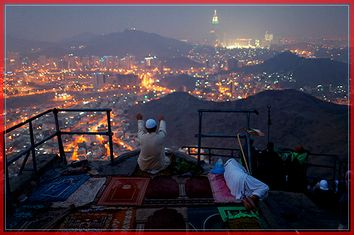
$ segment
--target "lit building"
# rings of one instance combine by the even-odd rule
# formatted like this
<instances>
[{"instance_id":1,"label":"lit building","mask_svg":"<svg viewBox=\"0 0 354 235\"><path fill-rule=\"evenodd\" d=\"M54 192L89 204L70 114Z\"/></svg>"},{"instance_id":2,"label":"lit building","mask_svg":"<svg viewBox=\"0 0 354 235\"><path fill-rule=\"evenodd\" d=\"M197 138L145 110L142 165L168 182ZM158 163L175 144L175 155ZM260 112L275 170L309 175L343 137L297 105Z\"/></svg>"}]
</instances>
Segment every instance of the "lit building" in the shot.
<instances>
[{"instance_id":1,"label":"lit building","mask_svg":"<svg viewBox=\"0 0 354 235\"><path fill-rule=\"evenodd\" d=\"M66 64L68 69L73 69L77 67L76 65L75 58L73 55L74 54L67 54L69 55L65 55L64 58L65 64Z\"/></svg>"},{"instance_id":2,"label":"lit building","mask_svg":"<svg viewBox=\"0 0 354 235\"><path fill-rule=\"evenodd\" d=\"M253 48L256 47L251 44L252 40L253 39L245 38L237 38L233 40L226 43L226 48L230 49L239 48Z\"/></svg>"},{"instance_id":3,"label":"lit building","mask_svg":"<svg viewBox=\"0 0 354 235\"><path fill-rule=\"evenodd\" d=\"M252 39L242 38L237 38L235 44L236 42L236 46L237 44L239 48L249 48L251 47L251 43Z\"/></svg>"},{"instance_id":4,"label":"lit building","mask_svg":"<svg viewBox=\"0 0 354 235\"><path fill-rule=\"evenodd\" d=\"M210 44L214 46L219 46L220 44L219 35L220 37L219 26L219 18L218 18L216 10L214 10L214 12L211 23L212 25L210 32Z\"/></svg>"},{"instance_id":5,"label":"lit building","mask_svg":"<svg viewBox=\"0 0 354 235\"><path fill-rule=\"evenodd\" d=\"M120 64L119 62L120 67L121 67L125 69L132 69L132 67L136 65L136 58L134 56L128 55L126 56L121 59L120 60Z\"/></svg>"},{"instance_id":6,"label":"lit building","mask_svg":"<svg viewBox=\"0 0 354 235\"><path fill-rule=\"evenodd\" d=\"M270 41L270 43L273 39L273 34L271 34L267 32L265 34L265 41Z\"/></svg>"},{"instance_id":7,"label":"lit building","mask_svg":"<svg viewBox=\"0 0 354 235\"><path fill-rule=\"evenodd\" d=\"M6 70L9 71L13 70L19 66L20 64L20 54L17 52L9 52L8 55L6 66Z\"/></svg>"},{"instance_id":8,"label":"lit building","mask_svg":"<svg viewBox=\"0 0 354 235\"><path fill-rule=\"evenodd\" d=\"M105 74L101 73L95 73L92 79L93 79L92 82L94 89L98 89L102 88L102 87L106 82L107 78Z\"/></svg>"},{"instance_id":9,"label":"lit building","mask_svg":"<svg viewBox=\"0 0 354 235\"><path fill-rule=\"evenodd\" d=\"M212 24L214 25L218 25L219 23L219 22L216 10L214 10L214 14L212 18Z\"/></svg>"},{"instance_id":10,"label":"lit building","mask_svg":"<svg viewBox=\"0 0 354 235\"><path fill-rule=\"evenodd\" d=\"M150 55L144 58L145 62L145 64L148 68L149 67L153 66L154 58L156 61L156 56L152 56Z\"/></svg>"},{"instance_id":11,"label":"lit building","mask_svg":"<svg viewBox=\"0 0 354 235\"><path fill-rule=\"evenodd\" d=\"M256 48L260 48L261 46L260 40L255 40L255 46Z\"/></svg>"},{"instance_id":12,"label":"lit building","mask_svg":"<svg viewBox=\"0 0 354 235\"><path fill-rule=\"evenodd\" d=\"M269 48L272 42L274 37L273 38L273 34L266 32L264 38L264 47L268 47Z\"/></svg>"}]
</instances>

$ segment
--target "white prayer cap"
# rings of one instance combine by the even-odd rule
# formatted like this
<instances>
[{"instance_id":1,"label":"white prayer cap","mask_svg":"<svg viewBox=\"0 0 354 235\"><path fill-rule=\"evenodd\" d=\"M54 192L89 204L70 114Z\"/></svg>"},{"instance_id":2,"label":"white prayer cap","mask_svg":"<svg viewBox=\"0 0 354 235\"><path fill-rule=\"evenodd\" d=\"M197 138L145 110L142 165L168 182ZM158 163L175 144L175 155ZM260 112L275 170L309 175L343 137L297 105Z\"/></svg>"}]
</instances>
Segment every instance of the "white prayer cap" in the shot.
<instances>
[{"instance_id":1,"label":"white prayer cap","mask_svg":"<svg viewBox=\"0 0 354 235\"><path fill-rule=\"evenodd\" d=\"M153 119L148 119L145 124L145 126L147 129L151 129L156 127L157 125L156 121Z\"/></svg>"}]
</instances>

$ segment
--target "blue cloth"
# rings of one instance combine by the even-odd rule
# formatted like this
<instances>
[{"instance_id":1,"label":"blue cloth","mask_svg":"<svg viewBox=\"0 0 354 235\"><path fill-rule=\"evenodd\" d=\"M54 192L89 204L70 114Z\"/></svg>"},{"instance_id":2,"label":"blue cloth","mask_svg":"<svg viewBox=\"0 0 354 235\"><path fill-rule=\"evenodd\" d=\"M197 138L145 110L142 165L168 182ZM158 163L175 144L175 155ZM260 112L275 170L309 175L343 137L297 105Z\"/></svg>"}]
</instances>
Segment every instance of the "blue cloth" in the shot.
<instances>
[{"instance_id":1,"label":"blue cloth","mask_svg":"<svg viewBox=\"0 0 354 235\"><path fill-rule=\"evenodd\" d=\"M224 170L225 171L223 163L221 159L219 159L214 165L213 169L211 171L212 174L224 174Z\"/></svg>"},{"instance_id":2,"label":"blue cloth","mask_svg":"<svg viewBox=\"0 0 354 235\"><path fill-rule=\"evenodd\" d=\"M62 176L44 184L40 185L32 194L29 198L29 201L46 201L50 202L59 201L64 201L74 192L87 180L91 177L84 174L82 175Z\"/></svg>"}]
</instances>

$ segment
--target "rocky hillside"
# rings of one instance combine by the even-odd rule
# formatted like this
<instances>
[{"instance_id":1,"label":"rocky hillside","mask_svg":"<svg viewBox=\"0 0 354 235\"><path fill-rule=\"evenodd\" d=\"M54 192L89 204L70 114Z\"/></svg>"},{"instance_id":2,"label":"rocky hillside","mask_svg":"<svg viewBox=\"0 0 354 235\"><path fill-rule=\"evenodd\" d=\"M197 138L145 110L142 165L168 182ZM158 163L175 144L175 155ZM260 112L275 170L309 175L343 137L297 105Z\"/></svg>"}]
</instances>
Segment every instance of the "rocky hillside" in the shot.
<instances>
[{"instance_id":1,"label":"rocky hillside","mask_svg":"<svg viewBox=\"0 0 354 235\"><path fill-rule=\"evenodd\" d=\"M156 118L159 114L163 114L167 122L168 132L168 137L167 146L177 148L183 145L193 145L197 144L197 139L195 135L198 131L198 109L226 109L251 110L255 109L259 111L259 115L252 115L251 120L251 127L261 129L267 136L267 105L271 105L271 117L272 121L271 132L271 140L275 143L276 147L286 147L291 148L298 145L302 145L307 149L316 153L331 153L338 154L345 157L348 152L348 107L340 105L324 102L314 97L295 90L285 90L277 91L273 90L259 93L246 99L229 102L211 102L198 99L186 93L177 92L166 96L158 100L141 105L134 106L128 114L131 119L131 123L132 131L136 131L135 114L141 112L145 118ZM213 114L207 113L203 121L203 133L235 134L246 127L246 116L239 114L229 114L221 113ZM228 146L232 146L236 147L236 140L205 139L202 144L217 147ZM267 137L255 137L255 143L257 147L262 148L266 145Z\"/></svg>"}]
</instances>

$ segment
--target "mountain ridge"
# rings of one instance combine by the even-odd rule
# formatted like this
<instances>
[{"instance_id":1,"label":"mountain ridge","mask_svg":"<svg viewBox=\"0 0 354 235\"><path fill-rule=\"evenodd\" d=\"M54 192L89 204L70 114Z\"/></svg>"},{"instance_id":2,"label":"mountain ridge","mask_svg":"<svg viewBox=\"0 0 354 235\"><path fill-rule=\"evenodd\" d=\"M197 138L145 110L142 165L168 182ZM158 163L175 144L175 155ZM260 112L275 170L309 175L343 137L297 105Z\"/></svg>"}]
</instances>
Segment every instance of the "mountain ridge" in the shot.
<instances>
[{"instance_id":1,"label":"mountain ridge","mask_svg":"<svg viewBox=\"0 0 354 235\"><path fill-rule=\"evenodd\" d=\"M201 100L186 93L180 92L173 93L158 100L141 105L134 106L128 111L128 115L131 121L131 132L136 132L135 114L139 112L143 114L145 118L156 118L159 113L163 114L166 119L168 131L167 146L176 148L186 145L197 145L197 140L194 135L198 133L198 109L219 109L258 110L259 115L251 117L251 127L262 130L267 136L267 105L271 105L271 141L275 143L276 147L292 148L298 145L303 145L305 149L318 153L328 153L337 154L343 157L347 156L348 150L348 106L340 105L325 102L307 94L294 90L274 90L259 93L246 99L227 102L216 102ZM230 113L226 114L205 115L203 121L203 132L219 133L226 134L234 134L246 127L245 118L246 117ZM218 147L237 147L235 140L203 139L203 145ZM259 148L264 148L266 144L266 137L255 138L255 146ZM223 146L214 146L219 144Z\"/></svg>"},{"instance_id":2,"label":"mountain ridge","mask_svg":"<svg viewBox=\"0 0 354 235\"><path fill-rule=\"evenodd\" d=\"M297 56L289 51L285 51L265 61L261 64L240 68L239 70L246 73L260 73L265 72L269 74L277 72L280 73L292 73L293 77L296 81L291 88L297 89L304 86L312 86L333 84L336 85L343 85L347 83L348 77L348 64L336 61L326 58L305 58Z\"/></svg>"},{"instance_id":3,"label":"mountain ridge","mask_svg":"<svg viewBox=\"0 0 354 235\"><path fill-rule=\"evenodd\" d=\"M161 57L166 57L181 56L185 55L192 45L176 39L165 37L155 33L150 33L137 30L125 30L121 32L117 32L101 35L95 35L88 33L80 34L56 43L44 43L40 51L41 54L48 56L62 56L66 54L73 53L79 56L89 56L93 55L98 56L125 56L129 54L141 57L149 56L147 55L152 54ZM19 48L21 53L30 53L30 48L37 44L33 41L26 41L22 40L23 44L20 48L17 43L13 45L10 42L8 49L11 50L15 50ZM10 41L15 39L8 37Z\"/></svg>"}]
</instances>

